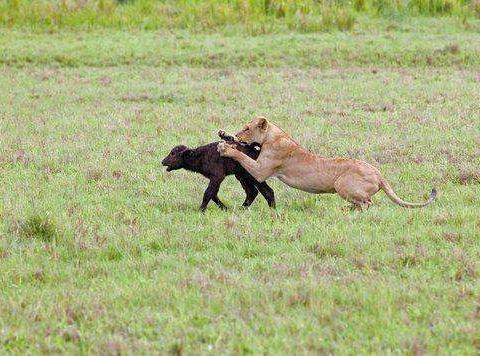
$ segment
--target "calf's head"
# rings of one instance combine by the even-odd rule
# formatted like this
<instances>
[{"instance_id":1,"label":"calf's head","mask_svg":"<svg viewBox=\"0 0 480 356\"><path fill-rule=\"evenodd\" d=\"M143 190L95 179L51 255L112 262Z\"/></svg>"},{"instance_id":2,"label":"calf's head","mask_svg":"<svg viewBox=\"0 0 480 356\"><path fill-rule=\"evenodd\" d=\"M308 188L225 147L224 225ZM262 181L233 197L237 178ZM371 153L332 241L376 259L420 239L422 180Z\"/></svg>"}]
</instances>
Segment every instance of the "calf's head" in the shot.
<instances>
[{"instance_id":1,"label":"calf's head","mask_svg":"<svg viewBox=\"0 0 480 356\"><path fill-rule=\"evenodd\" d=\"M184 167L184 160L192 151L187 147L183 145L180 145L173 148L170 152L162 161L162 165L167 167L167 171L170 171L180 169Z\"/></svg>"}]
</instances>

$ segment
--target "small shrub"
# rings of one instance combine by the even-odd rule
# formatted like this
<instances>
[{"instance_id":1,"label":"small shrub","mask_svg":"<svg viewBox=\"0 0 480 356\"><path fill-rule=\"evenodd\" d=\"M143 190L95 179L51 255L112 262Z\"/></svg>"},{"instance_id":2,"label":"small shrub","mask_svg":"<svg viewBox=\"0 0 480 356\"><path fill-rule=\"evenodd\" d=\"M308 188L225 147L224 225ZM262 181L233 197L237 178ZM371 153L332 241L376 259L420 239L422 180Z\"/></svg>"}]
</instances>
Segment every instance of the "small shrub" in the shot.
<instances>
[{"instance_id":1,"label":"small shrub","mask_svg":"<svg viewBox=\"0 0 480 356\"><path fill-rule=\"evenodd\" d=\"M411 3L411 7L415 10L422 15L430 15L430 16L446 14L451 14L455 10L456 4L456 0L413 0Z\"/></svg>"},{"instance_id":2,"label":"small shrub","mask_svg":"<svg viewBox=\"0 0 480 356\"><path fill-rule=\"evenodd\" d=\"M477 18L480 18L480 0L474 0L472 3L472 8L474 13Z\"/></svg>"},{"instance_id":3,"label":"small shrub","mask_svg":"<svg viewBox=\"0 0 480 356\"><path fill-rule=\"evenodd\" d=\"M415 253L403 253L398 257L398 261L401 266L404 267L414 267L420 264L421 262L421 257Z\"/></svg>"},{"instance_id":4,"label":"small shrub","mask_svg":"<svg viewBox=\"0 0 480 356\"><path fill-rule=\"evenodd\" d=\"M454 280L458 282L467 279L471 278L475 278L478 276L478 272L475 264L471 263L462 263L462 265L458 267L454 275Z\"/></svg>"},{"instance_id":5,"label":"small shrub","mask_svg":"<svg viewBox=\"0 0 480 356\"><path fill-rule=\"evenodd\" d=\"M265 12L263 12L267 15L273 15L277 18L283 18L286 16L287 10L287 4L283 3L284 2L266 0L264 6Z\"/></svg>"},{"instance_id":6,"label":"small shrub","mask_svg":"<svg viewBox=\"0 0 480 356\"><path fill-rule=\"evenodd\" d=\"M323 30L329 30L333 28L334 26L335 20L335 16L331 8L325 8L322 12L321 22L322 24Z\"/></svg>"},{"instance_id":7,"label":"small shrub","mask_svg":"<svg viewBox=\"0 0 480 356\"><path fill-rule=\"evenodd\" d=\"M337 11L336 16L336 25L339 30L344 31L348 31L352 30L356 20L354 14L350 10L346 9L341 9Z\"/></svg>"},{"instance_id":8,"label":"small shrub","mask_svg":"<svg viewBox=\"0 0 480 356\"><path fill-rule=\"evenodd\" d=\"M33 239L37 239L46 242L51 242L56 238L57 234L57 229L53 221L46 217L38 215L34 215L27 218L24 222L20 224L20 229L21 235L27 238Z\"/></svg>"},{"instance_id":9,"label":"small shrub","mask_svg":"<svg viewBox=\"0 0 480 356\"><path fill-rule=\"evenodd\" d=\"M164 248L164 246L158 241L150 241L152 242L148 243L148 248L151 252L156 253L161 252Z\"/></svg>"},{"instance_id":10,"label":"small shrub","mask_svg":"<svg viewBox=\"0 0 480 356\"><path fill-rule=\"evenodd\" d=\"M480 184L480 171L461 171L458 175L457 182L461 184L461 185Z\"/></svg>"},{"instance_id":11,"label":"small shrub","mask_svg":"<svg viewBox=\"0 0 480 356\"><path fill-rule=\"evenodd\" d=\"M110 261L119 261L123 258L123 254L122 252L117 246L113 245L109 245L104 252L104 256L105 260Z\"/></svg>"},{"instance_id":12,"label":"small shrub","mask_svg":"<svg viewBox=\"0 0 480 356\"><path fill-rule=\"evenodd\" d=\"M73 326L69 326L61 332L61 335L65 341L69 342L78 343L80 340L80 334L78 330L78 329Z\"/></svg>"},{"instance_id":13,"label":"small shrub","mask_svg":"<svg viewBox=\"0 0 480 356\"><path fill-rule=\"evenodd\" d=\"M402 2L395 4L391 1L387 0L373 0L372 2L372 6L375 12L380 15L388 17L394 17L399 14L403 12L404 10Z\"/></svg>"},{"instance_id":14,"label":"small shrub","mask_svg":"<svg viewBox=\"0 0 480 356\"><path fill-rule=\"evenodd\" d=\"M452 43L445 47L445 52L448 52L452 54L456 54L459 53L460 49L458 43Z\"/></svg>"},{"instance_id":15,"label":"small shrub","mask_svg":"<svg viewBox=\"0 0 480 356\"><path fill-rule=\"evenodd\" d=\"M311 304L312 297L310 291L306 290L301 290L291 295L288 301L288 305L291 307L298 307L296 306L305 307L309 307Z\"/></svg>"},{"instance_id":16,"label":"small shrub","mask_svg":"<svg viewBox=\"0 0 480 356\"><path fill-rule=\"evenodd\" d=\"M314 254L317 258L341 258L345 256L346 252L345 248L342 244L338 243L334 243L331 245L325 245L321 243L318 243L310 247L309 251Z\"/></svg>"},{"instance_id":17,"label":"small shrub","mask_svg":"<svg viewBox=\"0 0 480 356\"><path fill-rule=\"evenodd\" d=\"M359 12L367 10L366 9L366 0L354 0L353 2L353 6L355 10Z\"/></svg>"}]
</instances>

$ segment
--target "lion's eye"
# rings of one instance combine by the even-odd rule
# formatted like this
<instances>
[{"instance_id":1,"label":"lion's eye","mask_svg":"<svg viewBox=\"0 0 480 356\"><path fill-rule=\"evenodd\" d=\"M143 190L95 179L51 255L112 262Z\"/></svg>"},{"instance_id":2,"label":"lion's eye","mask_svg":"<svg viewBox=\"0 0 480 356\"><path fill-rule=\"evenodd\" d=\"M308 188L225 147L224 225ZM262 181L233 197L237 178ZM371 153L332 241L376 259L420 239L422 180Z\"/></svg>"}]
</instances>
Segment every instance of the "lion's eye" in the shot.
<instances>
[{"instance_id":1,"label":"lion's eye","mask_svg":"<svg viewBox=\"0 0 480 356\"><path fill-rule=\"evenodd\" d=\"M245 131L249 131L249 130L248 126L246 129L245 127Z\"/></svg>"}]
</instances>

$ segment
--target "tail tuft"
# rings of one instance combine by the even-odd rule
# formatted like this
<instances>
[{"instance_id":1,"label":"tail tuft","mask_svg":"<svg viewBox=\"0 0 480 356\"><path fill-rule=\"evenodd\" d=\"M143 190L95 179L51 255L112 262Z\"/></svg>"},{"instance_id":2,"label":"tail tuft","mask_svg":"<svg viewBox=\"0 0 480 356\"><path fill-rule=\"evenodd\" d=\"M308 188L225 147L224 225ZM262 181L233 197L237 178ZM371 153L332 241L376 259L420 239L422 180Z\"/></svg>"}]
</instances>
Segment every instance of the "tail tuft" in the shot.
<instances>
[{"instance_id":1,"label":"tail tuft","mask_svg":"<svg viewBox=\"0 0 480 356\"><path fill-rule=\"evenodd\" d=\"M437 191L436 188L432 188L431 194L430 195L430 199L432 200L436 199L437 195Z\"/></svg>"}]
</instances>

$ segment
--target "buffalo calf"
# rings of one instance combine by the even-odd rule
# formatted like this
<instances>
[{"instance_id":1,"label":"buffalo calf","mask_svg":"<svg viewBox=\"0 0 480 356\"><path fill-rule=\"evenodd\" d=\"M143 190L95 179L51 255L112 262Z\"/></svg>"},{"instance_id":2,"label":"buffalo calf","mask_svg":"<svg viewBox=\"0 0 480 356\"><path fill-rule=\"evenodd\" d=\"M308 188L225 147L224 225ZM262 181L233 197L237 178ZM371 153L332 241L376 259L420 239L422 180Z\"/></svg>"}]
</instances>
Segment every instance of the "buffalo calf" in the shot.
<instances>
[{"instance_id":1,"label":"buffalo calf","mask_svg":"<svg viewBox=\"0 0 480 356\"><path fill-rule=\"evenodd\" d=\"M226 207L220 200L217 195L221 184L225 177L233 174L240 183L245 191L246 197L243 206L247 207L252 204L259 192L263 195L270 207L274 208L275 204L274 191L264 182L261 183L257 181L237 162L232 159L220 156L217 149L219 142L214 142L206 145L191 149L183 145L176 146L171 151L162 161L162 165L167 167L167 171L183 169L199 173L210 180L209 184L204 193L200 208L203 212L211 199L222 209L226 209ZM219 136L253 159L257 159L260 152L260 146L255 144L249 145L235 142L233 138L220 131Z\"/></svg>"}]
</instances>

